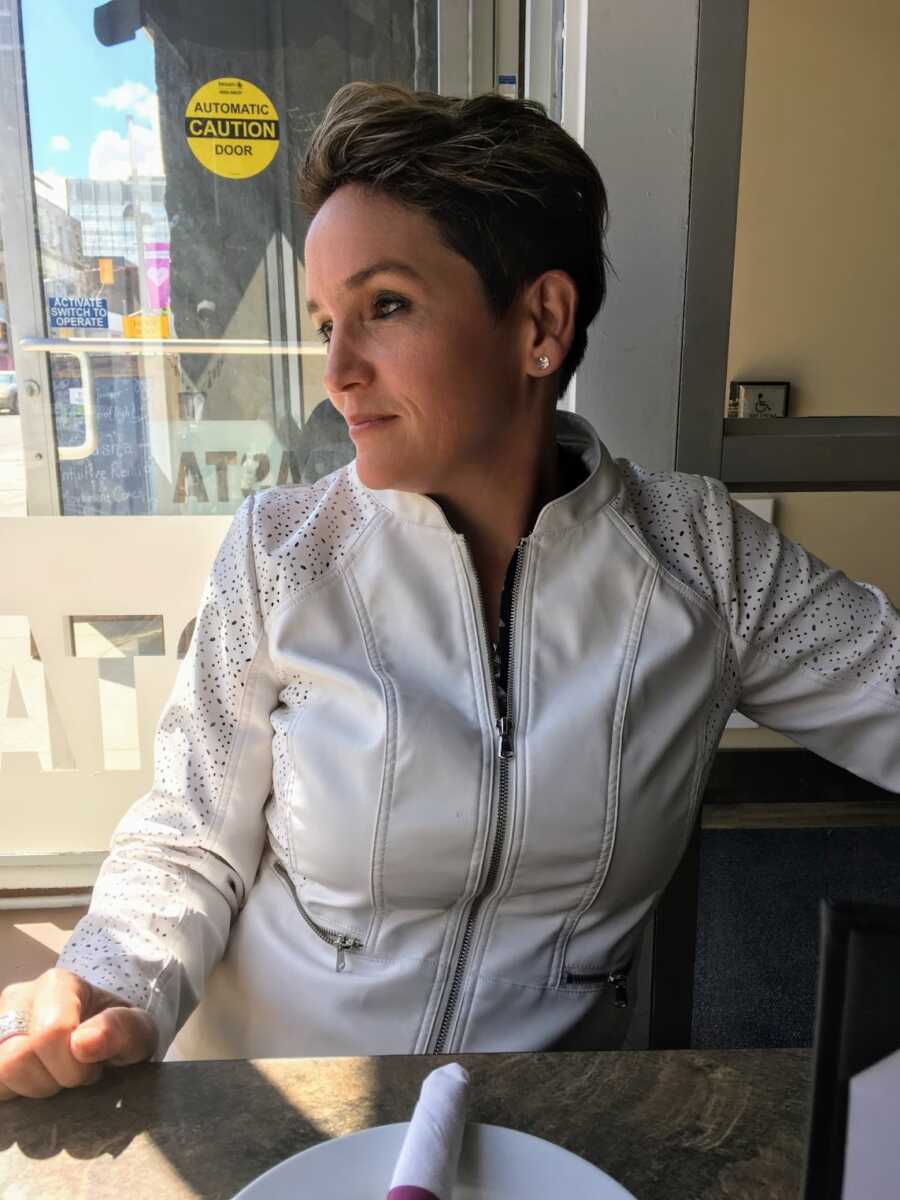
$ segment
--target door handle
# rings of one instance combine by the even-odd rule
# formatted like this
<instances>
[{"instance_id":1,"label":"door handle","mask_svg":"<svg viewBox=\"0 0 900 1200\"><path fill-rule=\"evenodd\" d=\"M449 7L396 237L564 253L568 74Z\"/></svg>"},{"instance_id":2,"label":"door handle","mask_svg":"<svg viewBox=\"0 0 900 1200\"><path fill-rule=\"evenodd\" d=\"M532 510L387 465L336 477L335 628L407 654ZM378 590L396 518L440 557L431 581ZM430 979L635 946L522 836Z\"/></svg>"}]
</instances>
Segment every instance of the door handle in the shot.
<instances>
[{"instance_id":1,"label":"door handle","mask_svg":"<svg viewBox=\"0 0 900 1200\"><path fill-rule=\"evenodd\" d=\"M78 343L67 339L45 339L25 337L19 340L19 346L24 350L32 352L44 351L65 354L76 359L79 365L82 392L84 399L84 410L85 432L82 442L76 445L56 447L56 453L59 461L76 461L85 459L96 452L98 444L94 375L89 353L79 348Z\"/></svg>"},{"instance_id":2,"label":"door handle","mask_svg":"<svg viewBox=\"0 0 900 1200\"><path fill-rule=\"evenodd\" d=\"M84 399L84 412L85 432L83 441L79 445L57 447L57 456L60 461L76 461L86 459L95 452L98 446L96 412L96 404L93 369L89 355L73 347L69 352L75 357L79 364L82 392Z\"/></svg>"},{"instance_id":3,"label":"door handle","mask_svg":"<svg viewBox=\"0 0 900 1200\"><path fill-rule=\"evenodd\" d=\"M271 342L265 339L192 339L92 338L62 339L25 337L18 342L22 348L31 351L73 355L75 345L86 354L126 355L171 354L225 355L324 356L327 352L326 344L315 342Z\"/></svg>"},{"instance_id":4,"label":"door handle","mask_svg":"<svg viewBox=\"0 0 900 1200\"><path fill-rule=\"evenodd\" d=\"M99 354L131 355L162 354L225 354L230 355L325 356L326 346L320 343L273 343L263 339L147 339L95 338L63 339L26 337L19 340L21 348L28 351L67 355L76 358L79 364L84 403L85 437L79 445L56 448L59 461L75 461L84 459L96 452L98 446L95 385L91 356Z\"/></svg>"}]
</instances>

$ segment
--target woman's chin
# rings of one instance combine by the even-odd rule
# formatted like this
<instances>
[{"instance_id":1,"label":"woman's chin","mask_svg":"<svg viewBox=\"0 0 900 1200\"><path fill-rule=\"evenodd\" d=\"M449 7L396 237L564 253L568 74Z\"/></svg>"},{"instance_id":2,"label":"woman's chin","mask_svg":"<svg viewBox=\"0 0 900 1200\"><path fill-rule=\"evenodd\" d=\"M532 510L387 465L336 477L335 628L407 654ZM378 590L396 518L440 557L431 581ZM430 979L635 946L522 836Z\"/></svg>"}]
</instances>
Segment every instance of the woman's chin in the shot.
<instances>
[{"instance_id":1,"label":"woman's chin","mask_svg":"<svg viewBox=\"0 0 900 1200\"><path fill-rule=\"evenodd\" d=\"M403 473L396 462L386 461L379 461L378 457L362 451L357 453L356 460L356 472L361 483L366 487L372 490L409 490L404 488Z\"/></svg>"}]
</instances>

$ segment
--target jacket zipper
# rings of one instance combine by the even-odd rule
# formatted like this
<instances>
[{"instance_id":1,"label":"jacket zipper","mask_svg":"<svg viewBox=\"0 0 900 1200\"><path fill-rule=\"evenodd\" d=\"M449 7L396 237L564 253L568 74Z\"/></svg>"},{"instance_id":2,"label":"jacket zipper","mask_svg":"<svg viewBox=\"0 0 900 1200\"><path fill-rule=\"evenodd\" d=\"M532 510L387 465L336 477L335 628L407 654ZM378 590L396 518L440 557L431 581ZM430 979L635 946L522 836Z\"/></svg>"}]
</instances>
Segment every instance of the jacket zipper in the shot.
<instances>
[{"instance_id":1,"label":"jacket zipper","mask_svg":"<svg viewBox=\"0 0 900 1200\"><path fill-rule=\"evenodd\" d=\"M340 972L345 969L347 952L361 949L363 945L362 940L338 931L325 928L316 923L301 904L295 888L288 874L279 862L274 862L273 867L286 886L298 911L308 926L318 938L336 950L336 971Z\"/></svg>"},{"instance_id":2,"label":"jacket zipper","mask_svg":"<svg viewBox=\"0 0 900 1200\"><path fill-rule=\"evenodd\" d=\"M627 1007L629 1002L628 995L628 975L622 972L583 974L567 972L565 978L566 984L594 984L600 982L608 984L614 988L614 1006L622 1008Z\"/></svg>"},{"instance_id":3,"label":"jacket zipper","mask_svg":"<svg viewBox=\"0 0 900 1200\"><path fill-rule=\"evenodd\" d=\"M442 1019L434 1045L433 1054L443 1053L450 1027L458 1003L477 918L482 902L494 886L498 872L505 839L508 810L508 762L514 755L513 738L514 726L509 714L510 681L513 673L513 623L517 591L522 562L522 554L527 539L522 538L517 548L510 602L510 620L508 634L509 651L506 677L507 712L504 717L499 717L493 666L488 648L487 623L482 591L467 544L463 541L472 569L478 604L483 663L488 662L489 695L491 710L497 735L496 747L500 770L496 825L488 869L481 889L472 901Z\"/></svg>"}]
</instances>

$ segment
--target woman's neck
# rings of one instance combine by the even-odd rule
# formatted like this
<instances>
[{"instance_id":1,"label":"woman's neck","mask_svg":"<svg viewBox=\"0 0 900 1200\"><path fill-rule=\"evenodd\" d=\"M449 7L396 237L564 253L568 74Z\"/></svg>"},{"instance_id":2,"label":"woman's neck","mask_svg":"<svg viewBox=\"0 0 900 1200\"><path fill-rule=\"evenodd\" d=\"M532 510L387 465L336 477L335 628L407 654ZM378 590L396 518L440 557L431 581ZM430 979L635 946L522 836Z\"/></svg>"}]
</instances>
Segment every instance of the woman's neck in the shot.
<instances>
[{"instance_id":1,"label":"woman's neck","mask_svg":"<svg viewBox=\"0 0 900 1200\"><path fill-rule=\"evenodd\" d=\"M517 445L511 438L489 469L482 469L451 495L433 495L452 527L466 537L485 595L500 591L510 559L521 539L529 534L544 506L568 490L571 485L556 439L556 408L544 423L540 437L522 438Z\"/></svg>"},{"instance_id":2,"label":"woman's neck","mask_svg":"<svg viewBox=\"0 0 900 1200\"><path fill-rule=\"evenodd\" d=\"M520 446L508 445L487 465L473 470L468 478L460 478L452 493L432 495L455 530L465 535L470 545L502 557L505 550L507 559L521 538L529 534L542 508L557 496L559 473L558 451L554 435L555 429L550 429L539 442Z\"/></svg>"}]
</instances>

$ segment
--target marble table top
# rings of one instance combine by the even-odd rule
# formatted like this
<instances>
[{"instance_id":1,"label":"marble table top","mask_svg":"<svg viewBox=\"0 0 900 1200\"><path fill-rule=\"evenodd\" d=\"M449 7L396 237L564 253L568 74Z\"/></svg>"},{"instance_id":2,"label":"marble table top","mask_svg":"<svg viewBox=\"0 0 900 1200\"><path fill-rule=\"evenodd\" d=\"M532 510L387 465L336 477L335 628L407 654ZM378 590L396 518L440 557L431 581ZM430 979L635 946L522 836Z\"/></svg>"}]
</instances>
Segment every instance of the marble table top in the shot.
<instances>
[{"instance_id":1,"label":"marble table top","mask_svg":"<svg viewBox=\"0 0 900 1200\"><path fill-rule=\"evenodd\" d=\"M470 1119L514 1128L548 1139L594 1162L642 1200L796 1200L802 1175L812 1069L811 1051L797 1050L649 1051L470 1054L450 1058L404 1057L281 1059L155 1064L108 1070L98 1084L39 1101L24 1099L0 1103L0 1195L5 1200L136 1200L229 1199L251 1180L281 1160L323 1140L369 1127L409 1119L423 1076L444 1061L462 1061L472 1075Z\"/></svg>"}]
</instances>

